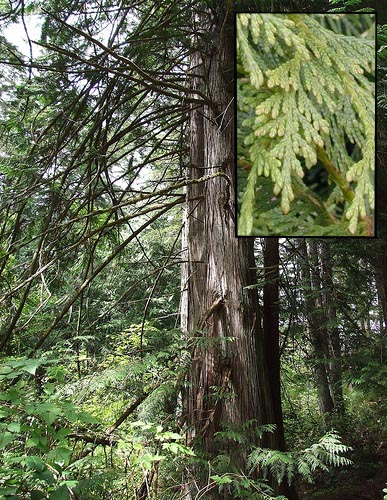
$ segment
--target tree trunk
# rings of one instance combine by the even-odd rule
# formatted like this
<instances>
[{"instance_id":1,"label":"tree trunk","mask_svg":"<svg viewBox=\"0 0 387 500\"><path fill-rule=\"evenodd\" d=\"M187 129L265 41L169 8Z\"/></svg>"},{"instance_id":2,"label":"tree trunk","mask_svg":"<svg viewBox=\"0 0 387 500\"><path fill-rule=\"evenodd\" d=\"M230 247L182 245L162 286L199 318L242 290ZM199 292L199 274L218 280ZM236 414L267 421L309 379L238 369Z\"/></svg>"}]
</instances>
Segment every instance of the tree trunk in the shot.
<instances>
[{"instance_id":1,"label":"tree trunk","mask_svg":"<svg viewBox=\"0 0 387 500\"><path fill-rule=\"evenodd\" d=\"M185 414L188 439L210 459L218 454L213 435L222 429L223 422L240 427L249 420L255 420L260 424L273 422L273 411L259 319L257 290L245 288L255 282L253 240L235 238L234 163L233 70L234 58L233 49L234 41L232 12L223 12L209 24L203 12L198 24L206 34L207 47L192 56L191 65L204 78L197 78L193 84L203 89L211 99L213 105L192 109L190 117L190 179L214 175L206 182L187 187L186 255L187 259L187 303L181 308L185 311L185 322L182 326L191 336L192 364L188 378ZM207 489L211 498L219 498L209 479L194 477L202 492ZM199 490L185 485L184 499L194 498ZM243 470L246 451L240 448L237 453L239 469ZM266 444L275 447L275 436L270 434Z\"/></svg>"},{"instance_id":2,"label":"tree trunk","mask_svg":"<svg viewBox=\"0 0 387 500\"><path fill-rule=\"evenodd\" d=\"M286 451L286 445L284 432L281 396L280 361L279 338L279 238L264 238L263 250L264 262L264 274L265 278L264 285L263 312L264 354L268 366L270 390L273 404L274 420L276 427L278 443L278 449L282 451ZM286 496L288 500L296 500L298 497L297 491L293 485L288 485L286 480L279 486L278 493Z\"/></svg>"},{"instance_id":3,"label":"tree trunk","mask_svg":"<svg viewBox=\"0 0 387 500\"><path fill-rule=\"evenodd\" d=\"M376 256L375 271L375 278L378 296L378 300L381 310L383 320L382 323L381 334L384 334L387 330L387 275L386 271L387 267L387 240L385 235L381 236L378 243L379 243L376 247L377 252Z\"/></svg>"},{"instance_id":4,"label":"tree trunk","mask_svg":"<svg viewBox=\"0 0 387 500\"><path fill-rule=\"evenodd\" d=\"M265 238L263 246L264 266L264 273L265 279L264 286L263 309L263 322L265 358L268 364L270 388L273 402L274 419L278 432L278 444L280 450L285 450L285 443L281 400L280 377L279 329L279 238Z\"/></svg>"},{"instance_id":5,"label":"tree trunk","mask_svg":"<svg viewBox=\"0 0 387 500\"><path fill-rule=\"evenodd\" d=\"M339 413L344 413L344 404L342 380L341 353L341 345L337 320L337 316L334 285L333 280L332 257L330 245L327 241L320 241L321 256L322 276L322 291L324 299L325 311L327 322L327 336L329 344L329 353L330 357L329 366L329 371L330 375L329 379L331 394L334 404L335 411Z\"/></svg>"},{"instance_id":6,"label":"tree trunk","mask_svg":"<svg viewBox=\"0 0 387 500\"><path fill-rule=\"evenodd\" d=\"M317 245L316 241L312 239L308 246L304 238L300 247L302 255L301 267L303 276L306 312L310 333L310 339L313 350L313 358L312 360L316 378L316 382L318 393L320 412L324 419L325 426L329 427L330 418L334 405L330 392L329 383L325 362L328 350L326 338L326 331L324 331L324 319L322 315L321 290L319 280L319 265Z\"/></svg>"}]
</instances>

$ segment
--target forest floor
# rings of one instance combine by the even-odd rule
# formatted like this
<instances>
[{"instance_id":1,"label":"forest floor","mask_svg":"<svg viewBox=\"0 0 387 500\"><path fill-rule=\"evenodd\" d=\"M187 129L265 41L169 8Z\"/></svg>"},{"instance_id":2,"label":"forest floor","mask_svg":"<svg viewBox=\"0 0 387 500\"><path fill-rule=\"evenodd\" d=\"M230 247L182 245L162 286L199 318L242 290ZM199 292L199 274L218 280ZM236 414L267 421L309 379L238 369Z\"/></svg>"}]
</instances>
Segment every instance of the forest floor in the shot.
<instances>
[{"instance_id":1,"label":"forest floor","mask_svg":"<svg viewBox=\"0 0 387 500\"><path fill-rule=\"evenodd\" d=\"M351 458L355 464L351 466L339 469L335 469L332 473L322 474L318 481L309 488L305 487L301 494L302 500L382 500L384 495L382 491L387 487L387 445L380 442L377 448L370 449L366 447L362 449L355 449Z\"/></svg>"}]
</instances>

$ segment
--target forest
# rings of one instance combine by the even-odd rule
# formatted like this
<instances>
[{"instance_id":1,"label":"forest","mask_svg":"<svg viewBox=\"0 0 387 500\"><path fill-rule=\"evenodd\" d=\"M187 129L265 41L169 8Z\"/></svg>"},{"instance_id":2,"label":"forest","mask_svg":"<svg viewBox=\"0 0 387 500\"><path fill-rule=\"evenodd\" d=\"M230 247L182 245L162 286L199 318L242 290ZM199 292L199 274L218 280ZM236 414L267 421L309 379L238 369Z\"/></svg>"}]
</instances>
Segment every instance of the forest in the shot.
<instances>
[{"instance_id":1,"label":"forest","mask_svg":"<svg viewBox=\"0 0 387 500\"><path fill-rule=\"evenodd\" d=\"M167 0L47 0L11 0L0 4L0 500L387 500L386 390L387 286L387 10L361 0ZM237 187L239 140L236 80L275 76L258 55L249 60L236 58L246 28L263 18L267 57L278 38L273 60L286 54L281 42L301 53L307 25L345 47L345 61L332 69L332 92L338 97L342 78L353 99L338 100L338 116L317 118L327 157L348 158L347 138L337 133L347 105L357 149L351 159L361 165L350 182L352 213L338 225L348 233L326 232L317 239L298 234L235 236L240 223L238 208L243 196ZM334 46L309 34L304 45L326 63ZM304 159L317 153L320 140L309 141ZM337 143L328 142L324 120L336 130ZM369 195L376 162L375 210ZM281 184L283 200L295 203ZM371 112L371 97L376 107L376 121ZM252 167L243 168L245 183ZM253 220L247 218L241 224L254 226ZM371 159L376 131L376 155ZM338 199L334 218L340 217Z\"/></svg>"}]
</instances>

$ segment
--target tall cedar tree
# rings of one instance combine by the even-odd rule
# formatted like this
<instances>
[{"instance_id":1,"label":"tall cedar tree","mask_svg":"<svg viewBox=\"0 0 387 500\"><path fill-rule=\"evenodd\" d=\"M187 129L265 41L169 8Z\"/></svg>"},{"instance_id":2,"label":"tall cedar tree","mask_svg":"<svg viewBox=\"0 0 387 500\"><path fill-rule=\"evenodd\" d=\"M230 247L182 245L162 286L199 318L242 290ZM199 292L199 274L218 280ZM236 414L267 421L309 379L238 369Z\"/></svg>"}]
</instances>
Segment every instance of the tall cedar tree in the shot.
<instances>
[{"instance_id":1,"label":"tall cedar tree","mask_svg":"<svg viewBox=\"0 0 387 500\"><path fill-rule=\"evenodd\" d=\"M249 420L259 424L274 423L274 409L258 309L257 291L247 287L255 282L253 240L235 238L234 168L235 154L234 148L233 91L234 36L232 11L229 6L216 6L213 11L205 10L192 21L197 28L194 43L197 49L191 57L191 71L199 76L192 81L193 87L211 98L210 104L200 107L193 104L190 115L190 161L189 178L200 178L204 175L216 175L204 185L188 185L187 192L188 202L186 224L187 264L182 280L183 286L187 286L186 302L183 306L183 329L197 339L193 344L192 363L185 400L189 442L203 448L209 459L217 455L214 435L230 424L240 428ZM187 498L195 498L198 486L204 486L196 476L197 484L188 481L185 492ZM266 438L266 445L278 447L279 441L277 433ZM238 466L243 470L245 466L246 451L240 446ZM220 498L214 489L208 493L214 498ZM259 441L253 431L251 437L252 443Z\"/></svg>"}]
</instances>

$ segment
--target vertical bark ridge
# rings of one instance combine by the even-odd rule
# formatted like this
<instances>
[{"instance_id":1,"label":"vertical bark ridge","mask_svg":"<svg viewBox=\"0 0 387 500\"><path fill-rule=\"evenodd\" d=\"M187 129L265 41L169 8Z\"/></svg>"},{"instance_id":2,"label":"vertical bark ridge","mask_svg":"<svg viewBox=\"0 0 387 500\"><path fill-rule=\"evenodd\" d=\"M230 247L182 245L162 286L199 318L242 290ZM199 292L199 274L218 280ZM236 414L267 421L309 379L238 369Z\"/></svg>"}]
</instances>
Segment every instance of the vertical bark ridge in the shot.
<instances>
[{"instance_id":1,"label":"vertical bark ridge","mask_svg":"<svg viewBox=\"0 0 387 500\"><path fill-rule=\"evenodd\" d=\"M188 201L187 242L188 268L188 313L185 328L193 337L200 337L193 341L192 366L189 377L186 417L190 441L198 438L210 458L215 452L213 435L221 429L222 422L238 425L254 419L260 423L273 423L273 415L266 363L264 358L262 334L258 314L258 297L256 289L245 289L249 285L255 283L253 241L235 238L234 163L235 159L234 142L233 85L230 79L234 62L232 21L221 16L217 22L205 27L208 44L204 52L194 54L191 61L197 75L199 70L202 77L195 80L194 85L198 85L211 99L212 104L192 111L190 123L190 178L222 172L223 176L210 179L205 185L188 186L187 191L188 198L204 196L198 205ZM246 458L241 451L241 459Z\"/></svg>"}]
</instances>

